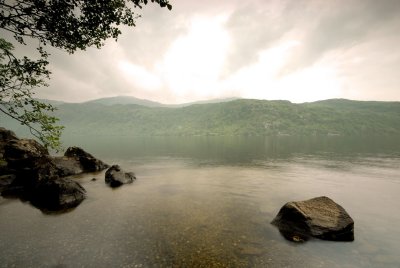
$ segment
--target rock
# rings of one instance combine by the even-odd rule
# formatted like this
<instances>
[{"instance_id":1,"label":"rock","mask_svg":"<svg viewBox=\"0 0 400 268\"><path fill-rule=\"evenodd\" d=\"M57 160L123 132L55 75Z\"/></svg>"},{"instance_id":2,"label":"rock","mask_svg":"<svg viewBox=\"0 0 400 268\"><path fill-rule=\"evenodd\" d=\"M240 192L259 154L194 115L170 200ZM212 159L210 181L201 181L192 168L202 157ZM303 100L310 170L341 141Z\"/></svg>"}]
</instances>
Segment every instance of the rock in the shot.
<instances>
[{"instance_id":1,"label":"rock","mask_svg":"<svg viewBox=\"0 0 400 268\"><path fill-rule=\"evenodd\" d=\"M354 221L343 208L328 197L323 196L304 201L291 202L286 203L280 210L278 214L271 223L279 228L280 232L289 240L297 242L301 242L306 240L310 237L314 237L325 240L340 241L354 241Z\"/></svg>"},{"instance_id":2,"label":"rock","mask_svg":"<svg viewBox=\"0 0 400 268\"><path fill-rule=\"evenodd\" d=\"M0 195L1 195L3 191L10 187L16 178L17 177L13 174L8 174L4 175L1 175L0 178Z\"/></svg>"},{"instance_id":3,"label":"rock","mask_svg":"<svg viewBox=\"0 0 400 268\"><path fill-rule=\"evenodd\" d=\"M58 171L51 159L46 148L34 140L30 139L10 139L3 146L3 160L7 164L2 168L2 173L14 174L17 178L17 182L20 184L29 185L44 178L55 177L58 175Z\"/></svg>"},{"instance_id":4,"label":"rock","mask_svg":"<svg viewBox=\"0 0 400 268\"><path fill-rule=\"evenodd\" d=\"M118 187L124 184L132 183L136 178L134 174L135 173L129 172L127 173L122 170L119 165L113 165L106 171L105 176L105 182L111 187Z\"/></svg>"},{"instance_id":5,"label":"rock","mask_svg":"<svg viewBox=\"0 0 400 268\"><path fill-rule=\"evenodd\" d=\"M16 174L17 177L40 177L39 173L44 173L39 170L41 165L44 164L48 167L47 162L51 161L49 157L47 149L34 140L30 139L15 139L7 141L3 145L2 161L6 164L3 164L1 170L2 174Z\"/></svg>"},{"instance_id":6,"label":"rock","mask_svg":"<svg viewBox=\"0 0 400 268\"><path fill-rule=\"evenodd\" d=\"M64 177L73 175L77 175L83 173L84 171L79 160L79 159L72 157L67 157L63 156L61 157L53 157L52 159L57 168L58 168L60 177Z\"/></svg>"},{"instance_id":7,"label":"rock","mask_svg":"<svg viewBox=\"0 0 400 268\"><path fill-rule=\"evenodd\" d=\"M73 208L80 204L86 197L86 190L78 183L72 180L67 178L62 178L52 179L44 179L39 182L32 191L30 198L31 203L35 206L43 210L48 211L58 211Z\"/></svg>"},{"instance_id":8,"label":"rock","mask_svg":"<svg viewBox=\"0 0 400 268\"><path fill-rule=\"evenodd\" d=\"M0 175L3 174L3 175L8 173L8 167L7 169L8 163L6 160L4 155L5 151L5 147L10 140L18 140L18 139L14 132L11 131L4 128L0 127Z\"/></svg>"},{"instance_id":9,"label":"rock","mask_svg":"<svg viewBox=\"0 0 400 268\"><path fill-rule=\"evenodd\" d=\"M59 179L58 174L58 170L54 164L49 157L44 157L38 158L34 158L26 165L19 170L17 170L14 174L16 177L11 184L4 188L1 194L7 197L17 197L25 201L30 201L33 192L39 184L43 181L51 179L51 180L55 180Z\"/></svg>"},{"instance_id":10,"label":"rock","mask_svg":"<svg viewBox=\"0 0 400 268\"><path fill-rule=\"evenodd\" d=\"M92 178L91 181L97 181L97 179L96 178Z\"/></svg>"},{"instance_id":11,"label":"rock","mask_svg":"<svg viewBox=\"0 0 400 268\"><path fill-rule=\"evenodd\" d=\"M18 138L13 131L8 130L2 127L0 127L0 141L6 141L18 139Z\"/></svg>"},{"instance_id":12,"label":"rock","mask_svg":"<svg viewBox=\"0 0 400 268\"><path fill-rule=\"evenodd\" d=\"M65 156L64 161L66 161L66 159L70 158L74 159L80 163L80 166L83 172L94 172L103 170L109 167L110 166L100 160L97 159L90 154L85 151L81 148L77 147L69 147L66 151L64 155Z\"/></svg>"},{"instance_id":13,"label":"rock","mask_svg":"<svg viewBox=\"0 0 400 268\"><path fill-rule=\"evenodd\" d=\"M28 159L45 156L48 156L49 154L47 149L36 141L31 139L16 139L7 141L4 147L4 158L12 160L21 160Z\"/></svg>"}]
</instances>

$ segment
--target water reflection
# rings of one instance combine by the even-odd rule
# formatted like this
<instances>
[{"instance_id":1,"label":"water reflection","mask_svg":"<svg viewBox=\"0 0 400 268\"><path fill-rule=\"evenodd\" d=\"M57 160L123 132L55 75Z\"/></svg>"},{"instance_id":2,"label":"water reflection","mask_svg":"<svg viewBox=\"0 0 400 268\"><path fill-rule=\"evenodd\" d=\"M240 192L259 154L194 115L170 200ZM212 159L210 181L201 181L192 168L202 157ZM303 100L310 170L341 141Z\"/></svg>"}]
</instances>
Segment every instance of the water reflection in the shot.
<instances>
[{"instance_id":1,"label":"water reflection","mask_svg":"<svg viewBox=\"0 0 400 268\"><path fill-rule=\"evenodd\" d=\"M400 137L394 137L152 137L148 138L142 137L89 137L70 136L63 139L66 146L78 145L103 158L116 159L131 159L147 157L160 157L189 158L203 163L218 164L248 164L261 160L288 159L301 156L313 156L317 155L319 159L342 159L346 157L353 161L357 156L371 156L380 158L393 156L400 157Z\"/></svg>"}]
</instances>

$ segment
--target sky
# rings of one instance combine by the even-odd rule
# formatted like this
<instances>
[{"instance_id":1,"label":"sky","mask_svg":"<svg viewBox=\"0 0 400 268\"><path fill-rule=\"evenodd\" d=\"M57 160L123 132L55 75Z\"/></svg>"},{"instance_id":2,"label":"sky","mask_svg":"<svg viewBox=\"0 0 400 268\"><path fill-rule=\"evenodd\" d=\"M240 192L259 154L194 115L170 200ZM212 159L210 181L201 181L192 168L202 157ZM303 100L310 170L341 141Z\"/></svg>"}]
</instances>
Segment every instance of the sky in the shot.
<instances>
[{"instance_id":1,"label":"sky","mask_svg":"<svg viewBox=\"0 0 400 268\"><path fill-rule=\"evenodd\" d=\"M274 100L280 99L298 103L334 98L361 100L400 101L400 0L235 0L171 0L172 11L150 3L138 12L142 17L137 20L134 28L124 27L118 41L108 40L101 50L92 48L70 55L63 51L51 48L50 67L52 74L49 87L37 89L36 97L71 102L80 102L99 98L124 95L166 103L181 103L201 100L233 97ZM29 46L22 49L30 50Z\"/></svg>"}]
</instances>

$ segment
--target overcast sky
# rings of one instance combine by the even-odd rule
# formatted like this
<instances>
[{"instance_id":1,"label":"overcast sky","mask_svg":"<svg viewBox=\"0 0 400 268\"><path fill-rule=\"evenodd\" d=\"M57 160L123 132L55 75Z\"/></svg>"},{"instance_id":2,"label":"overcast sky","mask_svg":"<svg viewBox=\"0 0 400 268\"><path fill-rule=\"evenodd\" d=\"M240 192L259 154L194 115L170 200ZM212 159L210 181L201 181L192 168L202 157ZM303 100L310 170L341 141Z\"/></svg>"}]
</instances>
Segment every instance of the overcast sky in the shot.
<instances>
[{"instance_id":1,"label":"overcast sky","mask_svg":"<svg viewBox=\"0 0 400 268\"><path fill-rule=\"evenodd\" d=\"M71 55L55 49L50 49L52 75L49 87L38 90L37 97L74 102L120 95L127 95L167 103L178 103L215 98L236 97L264 99L283 99L295 102L304 102L332 98L344 98L360 100L400 100L400 0L388 0L237 0L172 0L173 10L169 11L150 4L138 12L142 15L135 28L123 28L123 34L116 43L110 39L102 50L91 49Z\"/></svg>"}]
</instances>

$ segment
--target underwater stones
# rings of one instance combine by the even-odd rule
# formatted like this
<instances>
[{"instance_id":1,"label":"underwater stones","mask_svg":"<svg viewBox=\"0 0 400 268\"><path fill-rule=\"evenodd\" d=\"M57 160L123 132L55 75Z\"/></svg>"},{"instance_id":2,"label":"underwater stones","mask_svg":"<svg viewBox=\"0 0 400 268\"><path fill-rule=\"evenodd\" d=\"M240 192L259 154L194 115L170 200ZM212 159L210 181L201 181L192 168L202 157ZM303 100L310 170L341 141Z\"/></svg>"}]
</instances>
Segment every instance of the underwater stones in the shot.
<instances>
[{"instance_id":1,"label":"underwater stones","mask_svg":"<svg viewBox=\"0 0 400 268\"><path fill-rule=\"evenodd\" d=\"M322 196L304 201L290 202L286 203L280 210L278 214L271 223L279 228L279 230L286 239L296 242L302 242L308 240L309 237L313 237L325 240L338 241L354 241L354 221L342 207L329 198L324 196Z\"/></svg>"},{"instance_id":2,"label":"underwater stones","mask_svg":"<svg viewBox=\"0 0 400 268\"><path fill-rule=\"evenodd\" d=\"M126 172L121 169L119 165L113 165L106 171L105 176L105 183L111 187L118 187L124 184L132 183L136 178L134 173L130 172Z\"/></svg>"}]
</instances>

